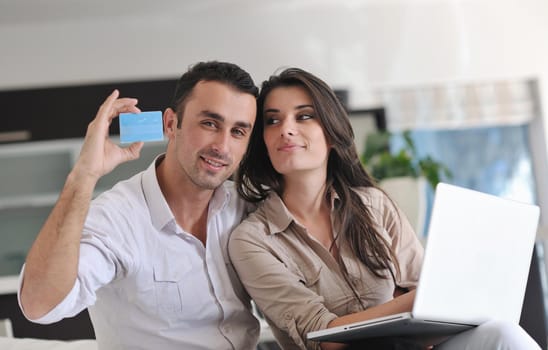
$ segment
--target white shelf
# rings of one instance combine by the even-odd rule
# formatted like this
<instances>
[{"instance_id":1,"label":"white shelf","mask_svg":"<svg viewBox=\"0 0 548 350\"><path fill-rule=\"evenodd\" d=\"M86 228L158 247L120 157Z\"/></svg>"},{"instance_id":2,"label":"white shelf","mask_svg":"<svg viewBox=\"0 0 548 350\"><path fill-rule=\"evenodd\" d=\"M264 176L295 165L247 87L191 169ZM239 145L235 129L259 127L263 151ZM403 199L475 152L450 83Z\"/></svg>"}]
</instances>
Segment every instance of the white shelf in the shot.
<instances>
[{"instance_id":1,"label":"white shelf","mask_svg":"<svg viewBox=\"0 0 548 350\"><path fill-rule=\"evenodd\" d=\"M18 289L18 280L19 276L18 275L14 275L12 276L0 276L0 295L12 294L16 294Z\"/></svg>"},{"instance_id":2,"label":"white shelf","mask_svg":"<svg viewBox=\"0 0 548 350\"><path fill-rule=\"evenodd\" d=\"M58 193L47 193L49 194L26 195L22 196L18 196L0 197L0 210L10 209L15 208L38 207L44 207L53 206L57 200L59 195Z\"/></svg>"},{"instance_id":3,"label":"white shelf","mask_svg":"<svg viewBox=\"0 0 548 350\"><path fill-rule=\"evenodd\" d=\"M0 145L0 162L5 165L0 168L0 232L0 276L16 275L31 245L44 222L55 204L69 174L80 152L83 139L62 139L45 141L16 143ZM154 157L166 149L167 140L162 142L146 143L141 152L141 157L137 160L121 164L110 173L100 179L94 192L95 197L121 180L126 179L143 170L151 163ZM0 277L0 292L16 292L16 278ZM119 138L111 138L114 143L119 143Z\"/></svg>"}]
</instances>

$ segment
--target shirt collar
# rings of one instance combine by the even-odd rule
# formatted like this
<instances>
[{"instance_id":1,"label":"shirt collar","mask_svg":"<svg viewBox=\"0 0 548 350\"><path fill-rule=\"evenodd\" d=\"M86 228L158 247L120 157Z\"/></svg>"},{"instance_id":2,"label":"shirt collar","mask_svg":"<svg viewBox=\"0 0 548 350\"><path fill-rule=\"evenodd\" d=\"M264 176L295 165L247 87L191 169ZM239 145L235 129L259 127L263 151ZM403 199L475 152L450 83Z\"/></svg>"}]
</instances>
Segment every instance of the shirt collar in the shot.
<instances>
[{"instance_id":1,"label":"shirt collar","mask_svg":"<svg viewBox=\"0 0 548 350\"><path fill-rule=\"evenodd\" d=\"M272 191L267 198L263 204L265 215L267 219L267 222L269 234L274 234L284 232L295 219L289 211L277 193Z\"/></svg>"},{"instance_id":2,"label":"shirt collar","mask_svg":"<svg viewBox=\"0 0 548 350\"><path fill-rule=\"evenodd\" d=\"M161 230L169 223L174 221L174 217L164 197L159 185L156 169L160 162L164 160L165 154L160 154L143 173L141 183L146 202L150 212L153 225L157 230Z\"/></svg>"},{"instance_id":3,"label":"shirt collar","mask_svg":"<svg viewBox=\"0 0 548 350\"><path fill-rule=\"evenodd\" d=\"M225 181L222 185L215 189L215 190L209 204L208 216L211 217L215 216L219 212L223 210L229 204L230 200L231 193L226 187L230 185L231 181Z\"/></svg>"},{"instance_id":4,"label":"shirt collar","mask_svg":"<svg viewBox=\"0 0 548 350\"><path fill-rule=\"evenodd\" d=\"M166 225L171 224L175 225L175 218L162 192L158 181L156 169L160 162L164 160L165 154L161 154L156 158L148 168L144 171L141 182L144 195L151 214L152 223L157 230L163 229ZM230 192L226 187L228 182L225 182L215 190L209 204L209 217L213 217L227 206L230 201Z\"/></svg>"},{"instance_id":5,"label":"shirt collar","mask_svg":"<svg viewBox=\"0 0 548 350\"><path fill-rule=\"evenodd\" d=\"M289 211L280 197L276 192L272 191L263 204L269 230L269 234L274 234L284 232L295 219L291 212ZM331 190L330 195L330 199L332 211L339 206L339 197L335 190Z\"/></svg>"}]
</instances>

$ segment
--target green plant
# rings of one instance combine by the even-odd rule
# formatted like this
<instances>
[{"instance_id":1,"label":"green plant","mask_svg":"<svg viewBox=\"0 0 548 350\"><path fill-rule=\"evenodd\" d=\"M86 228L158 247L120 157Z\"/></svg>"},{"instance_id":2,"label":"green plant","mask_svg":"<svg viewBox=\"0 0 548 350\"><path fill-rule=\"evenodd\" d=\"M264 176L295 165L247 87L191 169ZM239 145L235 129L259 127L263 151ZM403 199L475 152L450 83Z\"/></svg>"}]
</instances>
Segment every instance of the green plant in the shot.
<instances>
[{"instance_id":1,"label":"green plant","mask_svg":"<svg viewBox=\"0 0 548 350\"><path fill-rule=\"evenodd\" d=\"M389 148L390 140L392 134L388 132L379 132L368 135L366 142L365 150L361 157L362 163L370 174L377 180L381 180L387 178L408 176L416 178L420 176L424 177L433 189L439 183L442 177L451 178L451 172L446 166L428 156L421 158L417 156L416 148L409 131L404 131L402 136L404 140L404 147L396 152L392 153Z\"/></svg>"}]
</instances>

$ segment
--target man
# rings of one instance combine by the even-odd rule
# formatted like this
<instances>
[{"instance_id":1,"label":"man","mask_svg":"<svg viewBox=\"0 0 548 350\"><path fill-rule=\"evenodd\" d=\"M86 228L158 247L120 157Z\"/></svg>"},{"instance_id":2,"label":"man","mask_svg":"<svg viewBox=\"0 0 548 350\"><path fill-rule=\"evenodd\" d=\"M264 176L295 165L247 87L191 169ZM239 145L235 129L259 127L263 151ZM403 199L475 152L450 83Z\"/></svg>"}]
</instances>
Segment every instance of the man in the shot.
<instances>
[{"instance_id":1,"label":"man","mask_svg":"<svg viewBox=\"0 0 548 350\"><path fill-rule=\"evenodd\" d=\"M118 97L118 91L114 91L101 106L95 118L89 125L79 158L69 175L55 207L42 228L29 252L21 274L19 296L20 306L28 319L41 323L49 323L77 314L88 306L100 349L252 349L256 345L259 330L257 321L250 312L249 301L231 266L227 253L228 235L246 213L245 203L238 198L231 182L224 182L236 169L245 154L255 119L257 89L248 73L230 63L206 62L195 65L179 79L171 106L163 114L164 131L169 143L165 155L160 155L148 169L117 185L91 202L93 191L98 180L121 163L138 157L143 144L136 142L124 150L108 140L108 128L114 118L121 112L139 113L136 99Z\"/></svg>"}]
</instances>

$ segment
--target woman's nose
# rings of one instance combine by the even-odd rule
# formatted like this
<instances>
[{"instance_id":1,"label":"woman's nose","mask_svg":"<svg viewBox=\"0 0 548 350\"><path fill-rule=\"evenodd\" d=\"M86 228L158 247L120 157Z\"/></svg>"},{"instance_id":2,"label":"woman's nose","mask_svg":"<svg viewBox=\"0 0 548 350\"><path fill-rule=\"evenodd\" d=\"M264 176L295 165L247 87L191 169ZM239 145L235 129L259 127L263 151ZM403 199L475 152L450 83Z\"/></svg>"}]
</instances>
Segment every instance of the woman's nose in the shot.
<instances>
[{"instance_id":1,"label":"woman's nose","mask_svg":"<svg viewBox=\"0 0 548 350\"><path fill-rule=\"evenodd\" d=\"M281 136L295 136L297 133L294 123L292 123L288 121L284 121L282 125L281 132Z\"/></svg>"}]
</instances>

